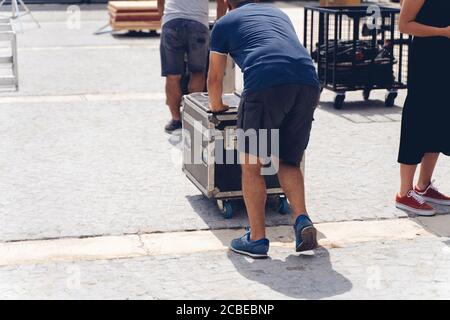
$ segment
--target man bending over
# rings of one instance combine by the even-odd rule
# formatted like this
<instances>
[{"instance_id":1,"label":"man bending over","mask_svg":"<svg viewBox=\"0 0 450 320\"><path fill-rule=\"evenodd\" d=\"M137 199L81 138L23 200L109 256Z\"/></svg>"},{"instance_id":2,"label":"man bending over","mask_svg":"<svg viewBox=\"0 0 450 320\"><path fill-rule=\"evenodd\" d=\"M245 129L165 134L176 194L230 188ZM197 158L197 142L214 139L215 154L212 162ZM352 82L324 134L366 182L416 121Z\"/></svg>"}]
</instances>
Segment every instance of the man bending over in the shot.
<instances>
[{"instance_id":1,"label":"man bending over","mask_svg":"<svg viewBox=\"0 0 450 320\"><path fill-rule=\"evenodd\" d=\"M278 178L293 210L294 226L297 252L311 250L317 246L316 231L308 215L305 203L304 180L299 167L309 140L314 111L320 94L318 77L310 56L300 43L290 20L282 11L272 6L259 4L255 1L231 0L224 0L231 11L216 23L211 36L211 49L208 88L210 99L210 107L213 112L221 112L227 109L222 100L222 84L228 53L244 72L244 90L238 113L238 129L243 129L247 138L255 135L259 145L271 146L270 137L276 137L275 130L279 135L278 148L269 148L271 159L279 159ZM231 250L256 258L268 257L269 241L266 237L265 226L266 186L262 170L266 161L246 143L242 144L238 141L242 171L242 183L244 198L250 223L250 227L244 236L232 241ZM267 129L270 134L260 134ZM274 153L275 149L279 149L279 154Z\"/></svg>"}]
</instances>

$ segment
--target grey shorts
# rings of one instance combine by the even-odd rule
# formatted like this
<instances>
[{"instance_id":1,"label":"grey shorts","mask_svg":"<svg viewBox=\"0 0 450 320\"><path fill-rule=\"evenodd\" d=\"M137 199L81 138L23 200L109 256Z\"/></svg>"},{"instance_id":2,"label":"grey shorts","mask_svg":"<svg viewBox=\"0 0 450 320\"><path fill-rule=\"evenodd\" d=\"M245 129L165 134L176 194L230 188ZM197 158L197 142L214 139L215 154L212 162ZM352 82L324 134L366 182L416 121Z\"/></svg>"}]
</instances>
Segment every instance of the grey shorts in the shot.
<instances>
[{"instance_id":1,"label":"grey shorts","mask_svg":"<svg viewBox=\"0 0 450 320\"><path fill-rule=\"evenodd\" d=\"M181 75L186 73L186 65L190 73L206 73L210 36L208 28L202 24L196 21L184 19L175 19L169 21L163 25L161 37L160 49L162 70L162 76L173 75Z\"/></svg>"},{"instance_id":2,"label":"grey shorts","mask_svg":"<svg viewBox=\"0 0 450 320\"><path fill-rule=\"evenodd\" d=\"M320 97L320 92L319 88L307 85L290 84L273 87L244 95L239 106L237 127L244 133L245 137L238 137L238 151L247 153L256 155L260 158L278 157L283 163L299 166L309 142L314 113ZM255 154L254 141L257 140L258 147Z\"/></svg>"}]
</instances>

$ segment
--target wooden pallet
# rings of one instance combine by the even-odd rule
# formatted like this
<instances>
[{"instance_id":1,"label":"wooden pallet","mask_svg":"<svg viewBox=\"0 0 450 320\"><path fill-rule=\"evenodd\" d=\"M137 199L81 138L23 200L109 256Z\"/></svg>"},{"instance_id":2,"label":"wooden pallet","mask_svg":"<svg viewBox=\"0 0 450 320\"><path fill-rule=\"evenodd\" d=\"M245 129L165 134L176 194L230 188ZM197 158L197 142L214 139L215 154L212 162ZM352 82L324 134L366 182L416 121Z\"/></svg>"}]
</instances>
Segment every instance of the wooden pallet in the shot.
<instances>
[{"instance_id":1,"label":"wooden pallet","mask_svg":"<svg viewBox=\"0 0 450 320\"><path fill-rule=\"evenodd\" d=\"M161 17L159 14L157 7L157 1L110 1L108 5L108 9L110 17L110 24L113 30L148 30L155 31L161 29Z\"/></svg>"}]
</instances>

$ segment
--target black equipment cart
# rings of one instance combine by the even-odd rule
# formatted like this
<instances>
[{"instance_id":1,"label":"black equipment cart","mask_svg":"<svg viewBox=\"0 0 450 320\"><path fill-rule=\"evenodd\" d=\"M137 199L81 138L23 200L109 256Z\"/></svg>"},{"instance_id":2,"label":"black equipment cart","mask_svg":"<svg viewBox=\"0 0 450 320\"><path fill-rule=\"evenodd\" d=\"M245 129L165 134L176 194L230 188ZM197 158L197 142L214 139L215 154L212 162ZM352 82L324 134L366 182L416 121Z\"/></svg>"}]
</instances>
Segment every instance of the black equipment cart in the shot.
<instances>
[{"instance_id":1,"label":"black equipment cart","mask_svg":"<svg viewBox=\"0 0 450 320\"><path fill-rule=\"evenodd\" d=\"M303 43L316 63L322 87L331 90L336 93L334 106L337 110L342 108L346 91L362 90L364 99L368 100L372 89L387 89L385 104L388 108L393 106L398 93L398 89L407 88L407 67L411 37L405 36L398 31L398 23L399 9L386 7L362 5L353 7L329 7L309 6L305 7Z\"/></svg>"},{"instance_id":2,"label":"black equipment cart","mask_svg":"<svg viewBox=\"0 0 450 320\"><path fill-rule=\"evenodd\" d=\"M207 197L216 200L226 219L232 218L232 206L228 200L243 197L241 182L241 169L238 161L236 129L237 114L240 98L238 94L230 94L224 95L224 103L230 107L228 111L216 115L210 111L208 95L204 93L195 93L184 96L182 117L183 127L183 171L191 182ZM275 196L279 198L279 212L286 215L289 211L289 206L286 198L280 186L276 175L265 176L268 196Z\"/></svg>"}]
</instances>

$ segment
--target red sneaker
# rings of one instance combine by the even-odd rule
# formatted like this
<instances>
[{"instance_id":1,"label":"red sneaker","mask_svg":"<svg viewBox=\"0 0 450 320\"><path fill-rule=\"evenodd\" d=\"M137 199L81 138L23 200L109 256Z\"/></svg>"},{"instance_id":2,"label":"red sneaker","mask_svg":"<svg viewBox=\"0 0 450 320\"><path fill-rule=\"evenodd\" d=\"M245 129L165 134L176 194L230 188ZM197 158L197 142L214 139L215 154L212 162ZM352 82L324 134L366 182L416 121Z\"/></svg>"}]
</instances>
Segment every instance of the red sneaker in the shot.
<instances>
[{"instance_id":1,"label":"red sneaker","mask_svg":"<svg viewBox=\"0 0 450 320\"><path fill-rule=\"evenodd\" d=\"M432 216L436 214L436 212L433 207L432 207L426 203L424 198L415 191L411 189L406 196L400 197L397 193L396 200L396 206L397 208L411 212L421 216Z\"/></svg>"},{"instance_id":2,"label":"red sneaker","mask_svg":"<svg viewBox=\"0 0 450 320\"><path fill-rule=\"evenodd\" d=\"M423 191L420 190L416 187L413 189L428 202L432 203L446 206L450 206L450 197L446 196L438 191L438 189L434 186L433 182Z\"/></svg>"}]
</instances>

